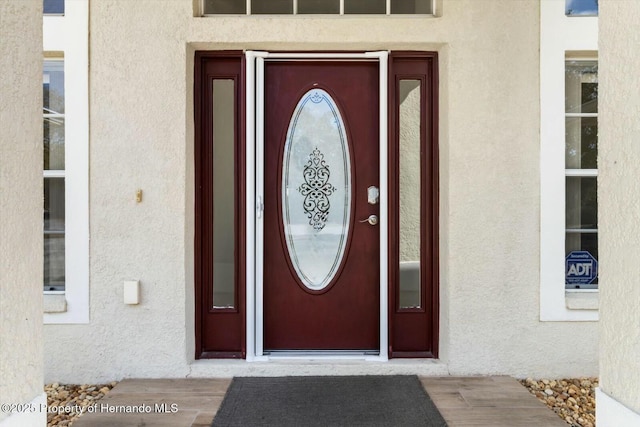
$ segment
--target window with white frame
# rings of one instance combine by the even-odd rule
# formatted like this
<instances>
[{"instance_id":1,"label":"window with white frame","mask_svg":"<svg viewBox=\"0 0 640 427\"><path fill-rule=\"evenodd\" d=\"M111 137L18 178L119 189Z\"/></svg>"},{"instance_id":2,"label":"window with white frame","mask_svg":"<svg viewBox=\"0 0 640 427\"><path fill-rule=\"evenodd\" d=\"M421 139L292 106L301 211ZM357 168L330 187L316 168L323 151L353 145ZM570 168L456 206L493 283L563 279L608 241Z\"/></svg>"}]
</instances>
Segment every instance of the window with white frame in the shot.
<instances>
[{"instance_id":1,"label":"window with white frame","mask_svg":"<svg viewBox=\"0 0 640 427\"><path fill-rule=\"evenodd\" d=\"M64 62L60 60L45 60L43 66L43 117L44 175L44 289L48 291L63 291L65 287L65 108L64 85Z\"/></svg>"},{"instance_id":2,"label":"window with white frame","mask_svg":"<svg viewBox=\"0 0 640 427\"><path fill-rule=\"evenodd\" d=\"M381 15L410 14L422 14L429 15L433 14L433 0L203 0L203 15L210 15L226 14L247 15L275 14L284 15L325 14L334 15L368 14Z\"/></svg>"},{"instance_id":3,"label":"window with white frame","mask_svg":"<svg viewBox=\"0 0 640 427\"><path fill-rule=\"evenodd\" d=\"M566 202L565 210L566 224L565 249L566 256L570 258L574 254L587 259L587 263L568 264L565 280L566 289L597 289L597 270L590 274L588 270L596 265L592 260L598 260L597 170L598 130L598 65L596 60L567 60L565 67L565 164L566 184L565 188Z\"/></svg>"},{"instance_id":4,"label":"window with white frame","mask_svg":"<svg viewBox=\"0 0 640 427\"><path fill-rule=\"evenodd\" d=\"M44 149L43 153L44 207L44 323L87 323L89 319L89 263L88 148L89 144L88 85L88 0L43 0L43 103Z\"/></svg>"},{"instance_id":5,"label":"window with white frame","mask_svg":"<svg viewBox=\"0 0 640 427\"><path fill-rule=\"evenodd\" d=\"M597 197L597 87L598 29L597 2L593 0L540 0L540 316L540 321L597 321L599 300L597 269L598 250Z\"/></svg>"}]
</instances>

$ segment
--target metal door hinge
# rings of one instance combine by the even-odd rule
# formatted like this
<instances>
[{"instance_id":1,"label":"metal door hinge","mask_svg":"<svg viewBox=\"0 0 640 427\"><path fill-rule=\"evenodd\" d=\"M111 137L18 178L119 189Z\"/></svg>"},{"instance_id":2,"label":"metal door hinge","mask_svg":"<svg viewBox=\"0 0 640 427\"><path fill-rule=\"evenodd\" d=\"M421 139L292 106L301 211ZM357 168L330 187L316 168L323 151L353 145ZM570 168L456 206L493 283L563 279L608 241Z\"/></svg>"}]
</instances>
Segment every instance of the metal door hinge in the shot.
<instances>
[{"instance_id":1,"label":"metal door hinge","mask_svg":"<svg viewBox=\"0 0 640 427\"><path fill-rule=\"evenodd\" d=\"M262 197L261 196L257 196L256 201L256 214L257 218L262 218L262 214L264 210L264 206L262 201Z\"/></svg>"}]
</instances>

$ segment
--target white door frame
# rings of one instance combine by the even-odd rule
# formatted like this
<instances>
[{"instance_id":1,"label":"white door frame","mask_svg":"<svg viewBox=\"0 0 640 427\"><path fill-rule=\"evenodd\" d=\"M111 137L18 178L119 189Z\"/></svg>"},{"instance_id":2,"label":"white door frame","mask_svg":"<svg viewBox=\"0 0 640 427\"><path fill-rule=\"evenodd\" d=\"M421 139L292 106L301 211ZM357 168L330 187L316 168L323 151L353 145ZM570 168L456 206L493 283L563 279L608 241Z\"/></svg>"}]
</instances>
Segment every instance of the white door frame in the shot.
<instances>
[{"instance_id":1,"label":"white door frame","mask_svg":"<svg viewBox=\"0 0 640 427\"><path fill-rule=\"evenodd\" d=\"M380 260L380 326L380 347L378 356L356 356L362 359L380 361L388 361L388 182L387 169L388 159L387 142L388 128L388 51L357 53L275 53L259 51L246 51L246 230L246 361L265 361L274 357L264 355L263 342L264 313L263 306L263 247L264 225L263 205L264 193L264 61L309 60L356 61L379 61L379 164L380 212L379 216ZM324 358L349 358L345 355L331 356L313 355L313 359ZM309 356L297 356L296 358L312 358Z\"/></svg>"}]
</instances>

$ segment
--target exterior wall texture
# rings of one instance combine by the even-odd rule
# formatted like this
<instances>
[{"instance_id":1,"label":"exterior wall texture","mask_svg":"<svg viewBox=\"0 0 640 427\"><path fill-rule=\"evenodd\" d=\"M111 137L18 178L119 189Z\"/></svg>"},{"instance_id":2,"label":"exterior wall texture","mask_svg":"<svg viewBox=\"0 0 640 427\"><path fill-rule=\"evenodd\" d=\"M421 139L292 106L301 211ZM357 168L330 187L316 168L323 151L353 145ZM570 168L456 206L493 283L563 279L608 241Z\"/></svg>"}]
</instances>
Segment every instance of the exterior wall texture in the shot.
<instances>
[{"instance_id":1,"label":"exterior wall texture","mask_svg":"<svg viewBox=\"0 0 640 427\"><path fill-rule=\"evenodd\" d=\"M43 270L42 197L42 137L42 0L19 1L0 0L0 67L3 71L0 87L0 128L2 132L0 143L0 276L0 402L20 404L37 400L43 395L42 290ZM16 414L3 421L3 425L43 425L47 416L45 411L30 418ZM0 413L0 421L9 414Z\"/></svg>"},{"instance_id":2,"label":"exterior wall texture","mask_svg":"<svg viewBox=\"0 0 640 427\"><path fill-rule=\"evenodd\" d=\"M599 164L600 171L598 188L600 213L602 261L601 276L608 285L601 290L600 311L601 315L600 334L600 390L638 414L635 421L640 422L640 395L637 388L640 383L640 330L638 326L640 307L640 288L638 284L640 269L637 258L640 253L640 243L637 237L640 232L640 185L638 181L640 160L640 101L637 96L640 91L640 83L635 76L640 68L640 53L637 48L640 40L636 27L640 19L640 4L632 0L624 1L600 1L601 28L600 33L600 68L599 75L602 100L600 104L601 114Z\"/></svg>"},{"instance_id":3,"label":"exterior wall texture","mask_svg":"<svg viewBox=\"0 0 640 427\"><path fill-rule=\"evenodd\" d=\"M46 325L47 379L72 382L110 380L126 377L185 376L193 373L194 335L193 222L194 212L193 129L193 54L199 49L334 50L426 50L439 52L440 82L440 234L441 283L440 358L451 374L508 374L518 376L596 375L597 371L597 323L539 322L539 214L540 210L539 117L539 0L478 2L473 0L446 0L440 17L215 17L194 17L194 2L186 0L163 1L161 9L155 1L103 1L90 2L90 113L91 317L89 325ZM139 278L142 285L142 303L136 307L122 304L122 281ZM227 373L224 362L212 362L211 375ZM136 189L144 190L143 203L135 204Z\"/></svg>"}]
</instances>

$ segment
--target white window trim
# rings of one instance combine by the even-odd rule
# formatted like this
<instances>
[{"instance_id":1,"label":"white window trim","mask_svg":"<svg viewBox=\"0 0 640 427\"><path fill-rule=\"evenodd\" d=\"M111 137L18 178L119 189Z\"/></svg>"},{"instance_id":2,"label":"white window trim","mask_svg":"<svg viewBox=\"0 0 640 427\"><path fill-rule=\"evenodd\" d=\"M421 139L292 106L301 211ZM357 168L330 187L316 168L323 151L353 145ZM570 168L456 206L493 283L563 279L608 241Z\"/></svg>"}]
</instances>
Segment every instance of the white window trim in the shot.
<instances>
[{"instance_id":1,"label":"white window trim","mask_svg":"<svg viewBox=\"0 0 640 427\"><path fill-rule=\"evenodd\" d=\"M540 135L541 216L540 259L540 321L598 321L597 302L599 292L591 290L565 291L564 261L565 257L565 178L566 174L564 153L565 129L565 62L567 52L597 52L598 42L598 17L566 17L565 12L565 0L541 0L540 11L541 20L540 39L540 105L541 112ZM576 303L576 293L589 303Z\"/></svg>"},{"instance_id":2,"label":"white window trim","mask_svg":"<svg viewBox=\"0 0 640 427\"><path fill-rule=\"evenodd\" d=\"M89 230L88 143L89 139L88 88L88 0L66 0L64 16L52 15L43 15L43 49L46 56L64 56L65 105L65 270L66 278L64 296L67 305L63 311L59 309L44 313L44 324L89 323ZM62 306L53 299L59 300L61 292L45 292L45 306Z\"/></svg>"}]
</instances>

